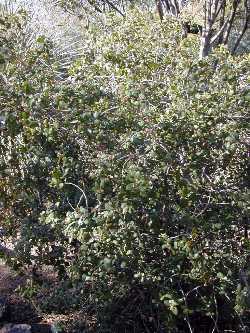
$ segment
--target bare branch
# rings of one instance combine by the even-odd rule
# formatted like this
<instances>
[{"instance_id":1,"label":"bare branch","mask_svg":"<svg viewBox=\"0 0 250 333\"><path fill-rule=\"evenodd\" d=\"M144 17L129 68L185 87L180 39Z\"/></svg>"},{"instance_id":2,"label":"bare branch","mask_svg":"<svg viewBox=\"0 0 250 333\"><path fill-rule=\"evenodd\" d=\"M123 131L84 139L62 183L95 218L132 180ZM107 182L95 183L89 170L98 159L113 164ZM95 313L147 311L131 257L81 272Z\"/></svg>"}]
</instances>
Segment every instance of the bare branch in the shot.
<instances>
[{"instance_id":1,"label":"bare branch","mask_svg":"<svg viewBox=\"0 0 250 333\"><path fill-rule=\"evenodd\" d=\"M160 0L156 0L156 7L161 21L162 21L164 16L163 9L162 1Z\"/></svg>"},{"instance_id":2,"label":"bare branch","mask_svg":"<svg viewBox=\"0 0 250 333\"><path fill-rule=\"evenodd\" d=\"M119 8L114 4L110 1L108 0L103 0L101 1L105 4L106 2L110 7L111 8L116 11L122 16L125 17L125 14L121 12Z\"/></svg>"},{"instance_id":3,"label":"bare branch","mask_svg":"<svg viewBox=\"0 0 250 333\"><path fill-rule=\"evenodd\" d=\"M211 37L211 42L209 43L213 44L217 42L223 35L228 23L228 20L226 20L220 29L215 36L214 35L212 39Z\"/></svg>"},{"instance_id":4,"label":"bare branch","mask_svg":"<svg viewBox=\"0 0 250 333\"><path fill-rule=\"evenodd\" d=\"M232 28L233 27L233 23L235 19L236 14L238 6L241 0L234 0L233 2L232 9L229 21L228 20L228 25L227 29L225 33L225 36L223 40L223 43L226 44L228 43L229 36Z\"/></svg>"},{"instance_id":5,"label":"bare branch","mask_svg":"<svg viewBox=\"0 0 250 333\"><path fill-rule=\"evenodd\" d=\"M97 12L102 13L102 10L95 4L93 4L93 2L89 0L86 1L89 3L93 8L94 6L94 8Z\"/></svg>"},{"instance_id":6,"label":"bare branch","mask_svg":"<svg viewBox=\"0 0 250 333\"><path fill-rule=\"evenodd\" d=\"M250 11L248 7L247 0L244 1L245 17L244 24L241 33L237 39L233 49L232 51L233 55L236 51L240 43L248 28L248 25L250 21Z\"/></svg>"}]
</instances>

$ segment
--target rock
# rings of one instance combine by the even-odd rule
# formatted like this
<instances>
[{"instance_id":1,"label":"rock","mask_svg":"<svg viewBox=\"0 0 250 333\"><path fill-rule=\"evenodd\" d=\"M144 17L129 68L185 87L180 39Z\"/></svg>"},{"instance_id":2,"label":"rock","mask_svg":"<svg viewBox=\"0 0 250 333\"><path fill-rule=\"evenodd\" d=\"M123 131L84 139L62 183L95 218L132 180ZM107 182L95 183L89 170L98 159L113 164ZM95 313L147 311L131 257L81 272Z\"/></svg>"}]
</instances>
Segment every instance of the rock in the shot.
<instances>
[{"instance_id":1,"label":"rock","mask_svg":"<svg viewBox=\"0 0 250 333\"><path fill-rule=\"evenodd\" d=\"M2 319L5 313L6 309L6 300L4 298L0 297L0 319Z\"/></svg>"},{"instance_id":2,"label":"rock","mask_svg":"<svg viewBox=\"0 0 250 333\"><path fill-rule=\"evenodd\" d=\"M51 326L51 325L44 323L38 323L36 324L32 324L31 327L31 332L34 333L52 333Z\"/></svg>"},{"instance_id":3,"label":"rock","mask_svg":"<svg viewBox=\"0 0 250 333\"><path fill-rule=\"evenodd\" d=\"M5 236L5 232L4 228L0 227L0 237L1 237ZM3 206L3 202L0 201L0 208L4 207Z\"/></svg>"},{"instance_id":4,"label":"rock","mask_svg":"<svg viewBox=\"0 0 250 333\"><path fill-rule=\"evenodd\" d=\"M54 332L51 329L51 325L47 324L39 323L30 325L24 324L7 324L3 326L0 330L0 333L50 333Z\"/></svg>"},{"instance_id":5,"label":"rock","mask_svg":"<svg viewBox=\"0 0 250 333\"><path fill-rule=\"evenodd\" d=\"M6 324L0 331L0 333L31 333L31 326L26 324L20 324L16 325L10 324Z\"/></svg>"},{"instance_id":6,"label":"rock","mask_svg":"<svg viewBox=\"0 0 250 333\"><path fill-rule=\"evenodd\" d=\"M11 323L26 323L30 324L31 323L38 322L38 315L34 306L24 299L23 298L16 295L12 295L8 297L7 310L7 316L6 320Z\"/></svg>"}]
</instances>

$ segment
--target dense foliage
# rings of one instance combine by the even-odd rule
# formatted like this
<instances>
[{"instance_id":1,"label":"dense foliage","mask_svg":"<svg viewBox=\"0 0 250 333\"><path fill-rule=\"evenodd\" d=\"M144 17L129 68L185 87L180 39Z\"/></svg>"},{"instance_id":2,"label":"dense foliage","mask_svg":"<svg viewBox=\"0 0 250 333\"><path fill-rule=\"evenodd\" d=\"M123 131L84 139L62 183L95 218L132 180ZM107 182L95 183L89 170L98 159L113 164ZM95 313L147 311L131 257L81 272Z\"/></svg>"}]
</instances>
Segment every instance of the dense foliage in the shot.
<instances>
[{"instance_id":1,"label":"dense foliage","mask_svg":"<svg viewBox=\"0 0 250 333\"><path fill-rule=\"evenodd\" d=\"M72 282L78 292L71 297L78 299L81 292L86 302L95 306L102 319L101 332L164 332L185 332L197 327L199 332L234 330L245 332L249 323L249 243L246 226L249 206L249 55L231 56L223 46L202 61L197 58L199 46L198 36L190 36L183 40L180 25L172 18L161 24L151 15L137 10L130 13L125 19L114 15L108 17L105 25L90 27L86 33L83 55L66 69L61 67L57 53L52 43L42 36L32 43L28 42L25 28L27 23L24 13L2 17L0 24L1 71L0 76L1 139L0 181L1 225L8 236L15 240L15 257L7 259L16 266L35 265L53 265L61 277Z\"/></svg>"}]
</instances>

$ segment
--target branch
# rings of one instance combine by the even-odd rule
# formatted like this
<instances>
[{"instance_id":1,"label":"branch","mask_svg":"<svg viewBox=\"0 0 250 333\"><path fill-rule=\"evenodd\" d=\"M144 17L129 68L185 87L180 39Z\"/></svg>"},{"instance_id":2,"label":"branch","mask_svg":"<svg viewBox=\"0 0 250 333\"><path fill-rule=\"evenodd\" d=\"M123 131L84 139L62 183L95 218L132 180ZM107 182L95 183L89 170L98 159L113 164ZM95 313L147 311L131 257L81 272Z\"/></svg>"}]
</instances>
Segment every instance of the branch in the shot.
<instances>
[{"instance_id":1,"label":"branch","mask_svg":"<svg viewBox=\"0 0 250 333\"><path fill-rule=\"evenodd\" d=\"M242 0L234 0L232 7L232 9L229 21L228 22L228 28L227 28L225 36L223 42L225 44L229 43L228 42L229 37L233 24L236 14L236 13L239 3Z\"/></svg>"},{"instance_id":2,"label":"branch","mask_svg":"<svg viewBox=\"0 0 250 333\"><path fill-rule=\"evenodd\" d=\"M226 0L222 0L216 14L216 17L218 17L219 13L223 10L224 15L225 14L226 6Z\"/></svg>"},{"instance_id":3,"label":"branch","mask_svg":"<svg viewBox=\"0 0 250 333\"><path fill-rule=\"evenodd\" d=\"M232 51L232 53L233 55L236 51L242 39L248 28L248 26L250 19L250 11L248 11L248 9L247 0L244 1L245 11L245 20L244 25L242 29L241 33L236 41L235 45Z\"/></svg>"},{"instance_id":4,"label":"branch","mask_svg":"<svg viewBox=\"0 0 250 333\"><path fill-rule=\"evenodd\" d=\"M213 44L218 40L216 39L221 39L219 38L223 35L227 25L229 23L229 19L227 19L222 26L215 36L211 39L211 44Z\"/></svg>"},{"instance_id":5,"label":"branch","mask_svg":"<svg viewBox=\"0 0 250 333\"><path fill-rule=\"evenodd\" d=\"M164 13L163 15L163 10L162 1L160 0L156 0L156 5L159 16L161 21L163 21Z\"/></svg>"},{"instance_id":6,"label":"branch","mask_svg":"<svg viewBox=\"0 0 250 333\"><path fill-rule=\"evenodd\" d=\"M223 0L222 5L221 9L220 7L221 14L220 12L219 24L219 28L220 30L223 26L225 22L226 6L226 0ZM224 29L223 32L219 37L217 41L217 45L222 44L223 40Z\"/></svg>"},{"instance_id":7,"label":"branch","mask_svg":"<svg viewBox=\"0 0 250 333\"><path fill-rule=\"evenodd\" d=\"M94 8L97 12L102 13L102 10L95 4L89 0L86 1L89 3L93 8L94 6Z\"/></svg>"},{"instance_id":8,"label":"branch","mask_svg":"<svg viewBox=\"0 0 250 333\"><path fill-rule=\"evenodd\" d=\"M118 12L121 16L125 17L125 14L120 11L119 8L110 1L108 0L103 0L101 1L105 4L106 3L114 10Z\"/></svg>"}]
</instances>

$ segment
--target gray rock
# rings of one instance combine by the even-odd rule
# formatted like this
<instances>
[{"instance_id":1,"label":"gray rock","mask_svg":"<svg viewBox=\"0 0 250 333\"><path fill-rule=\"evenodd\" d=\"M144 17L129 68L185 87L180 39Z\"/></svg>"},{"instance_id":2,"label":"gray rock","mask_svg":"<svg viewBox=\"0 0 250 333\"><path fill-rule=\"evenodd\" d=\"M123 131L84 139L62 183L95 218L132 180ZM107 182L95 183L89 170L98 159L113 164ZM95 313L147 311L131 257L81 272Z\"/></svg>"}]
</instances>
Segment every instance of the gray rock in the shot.
<instances>
[{"instance_id":1,"label":"gray rock","mask_svg":"<svg viewBox=\"0 0 250 333\"><path fill-rule=\"evenodd\" d=\"M31 333L31 326L26 324L17 324L19 325L6 324L0 331L0 333Z\"/></svg>"}]
</instances>

